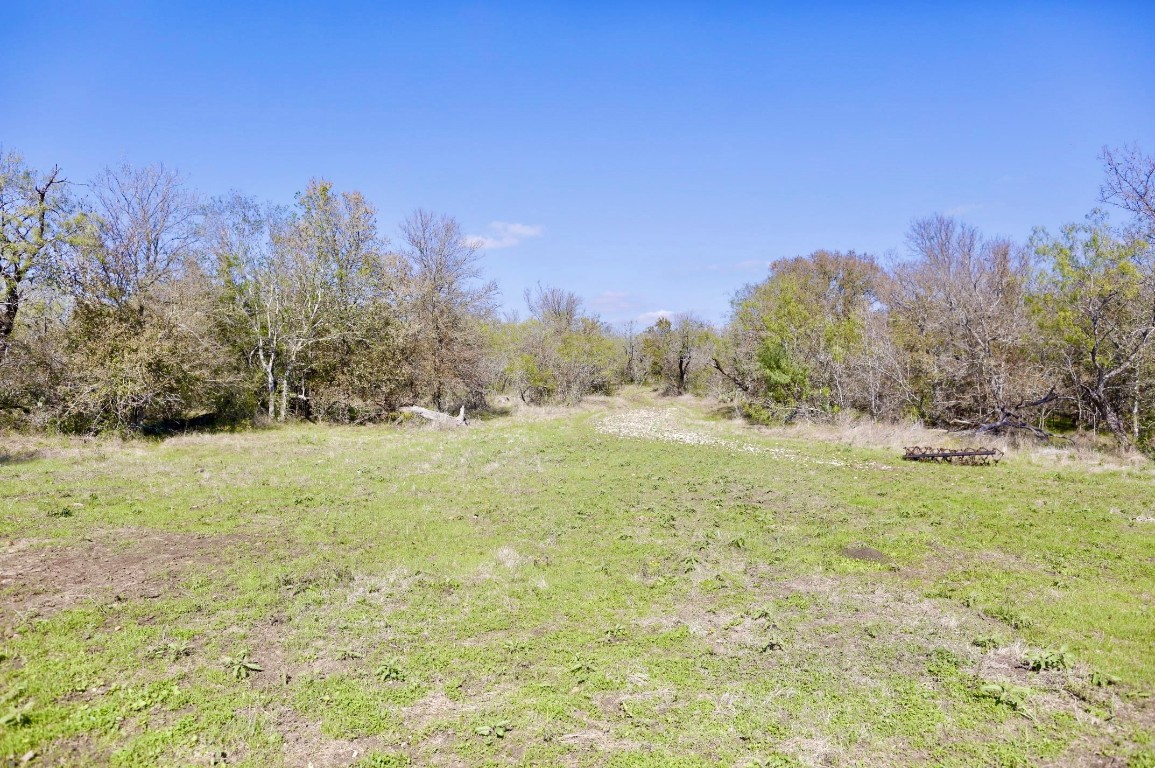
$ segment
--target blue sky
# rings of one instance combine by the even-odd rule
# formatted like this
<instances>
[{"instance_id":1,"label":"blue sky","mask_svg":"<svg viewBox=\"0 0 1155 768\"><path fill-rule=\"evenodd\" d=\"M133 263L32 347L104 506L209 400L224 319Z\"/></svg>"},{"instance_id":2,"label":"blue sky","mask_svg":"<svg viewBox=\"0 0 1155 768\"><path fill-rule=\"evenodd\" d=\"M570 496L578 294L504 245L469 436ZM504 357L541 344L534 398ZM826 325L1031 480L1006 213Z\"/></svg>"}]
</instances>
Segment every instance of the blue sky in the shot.
<instances>
[{"instance_id":1,"label":"blue sky","mask_svg":"<svg viewBox=\"0 0 1155 768\"><path fill-rule=\"evenodd\" d=\"M1101 146L1134 141L1155 151L1155 2L947 3L547 3L36 2L9 0L0 25L0 66L8 95L0 115L0 143L38 166L62 165L71 179L87 179L107 163L164 161L207 195L235 189L285 203L315 175L364 192L379 208L382 229L392 237L397 221L418 206L455 215L468 233L487 240L486 269L500 283L507 306L520 308L522 290L538 280L572 289L612 322L685 309L721 321L735 288L763 277L767 261L829 247L900 258L910 220L937 212L953 213L987 232L1025 240L1035 225L1053 227L1079 219L1097 204Z\"/></svg>"}]
</instances>

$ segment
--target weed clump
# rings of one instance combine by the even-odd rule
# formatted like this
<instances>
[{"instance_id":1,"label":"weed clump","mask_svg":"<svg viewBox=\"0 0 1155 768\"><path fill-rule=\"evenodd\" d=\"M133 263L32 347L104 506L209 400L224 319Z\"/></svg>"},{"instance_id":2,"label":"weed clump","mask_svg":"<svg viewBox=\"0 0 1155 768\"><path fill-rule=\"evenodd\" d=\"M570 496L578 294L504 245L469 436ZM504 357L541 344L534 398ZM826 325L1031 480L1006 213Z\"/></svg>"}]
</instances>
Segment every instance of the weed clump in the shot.
<instances>
[{"instance_id":1,"label":"weed clump","mask_svg":"<svg viewBox=\"0 0 1155 768\"><path fill-rule=\"evenodd\" d=\"M495 740L504 738L513 727L511 723L507 720L503 720L479 726L475 729L475 733L485 738L487 743L491 743Z\"/></svg>"},{"instance_id":2,"label":"weed clump","mask_svg":"<svg viewBox=\"0 0 1155 768\"><path fill-rule=\"evenodd\" d=\"M405 682L406 676L398 661L394 660L390 660L380 665L375 672L377 679L383 682Z\"/></svg>"},{"instance_id":3,"label":"weed clump","mask_svg":"<svg viewBox=\"0 0 1155 768\"><path fill-rule=\"evenodd\" d=\"M1031 690L1027 688L1007 683L988 683L982 685L979 690L981 696L992 700L999 705L1005 706L1019 713L1025 713L1026 700Z\"/></svg>"},{"instance_id":4,"label":"weed clump","mask_svg":"<svg viewBox=\"0 0 1155 768\"><path fill-rule=\"evenodd\" d=\"M1072 666L1072 662L1065 646L1057 650L1036 650L1027 652L1023 658L1023 665L1031 671L1037 672L1065 670Z\"/></svg>"},{"instance_id":5,"label":"weed clump","mask_svg":"<svg viewBox=\"0 0 1155 768\"><path fill-rule=\"evenodd\" d=\"M249 677L251 674L264 671L263 667L249 657L247 652L244 652L234 657L227 656L222 658L222 662L229 674L234 680L241 681Z\"/></svg>"}]
</instances>

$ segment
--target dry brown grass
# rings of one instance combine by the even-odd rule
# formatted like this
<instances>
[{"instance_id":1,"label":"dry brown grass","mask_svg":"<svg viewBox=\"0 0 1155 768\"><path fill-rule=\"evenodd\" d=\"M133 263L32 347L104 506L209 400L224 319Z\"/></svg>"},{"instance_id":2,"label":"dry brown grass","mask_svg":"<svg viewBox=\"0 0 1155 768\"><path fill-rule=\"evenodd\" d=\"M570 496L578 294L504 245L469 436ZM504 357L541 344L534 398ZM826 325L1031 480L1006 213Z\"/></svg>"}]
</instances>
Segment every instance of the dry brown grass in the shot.
<instances>
[{"instance_id":1,"label":"dry brown grass","mask_svg":"<svg viewBox=\"0 0 1155 768\"><path fill-rule=\"evenodd\" d=\"M1146 457L1136 451L1124 452L1113 447L1111 443L1098 436L1082 433L1045 442L1023 435L981 435L931 428L915 422L885 422L850 416L842 416L829 423L805 422L783 426L753 426L749 428L763 435L781 438L826 442L860 448L890 449L899 452L910 446L928 446L952 448L987 447L997 448L1007 455L1038 465L1075 465L1092 468L1113 469L1147 467L1150 463Z\"/></svg>"}]
</instances>

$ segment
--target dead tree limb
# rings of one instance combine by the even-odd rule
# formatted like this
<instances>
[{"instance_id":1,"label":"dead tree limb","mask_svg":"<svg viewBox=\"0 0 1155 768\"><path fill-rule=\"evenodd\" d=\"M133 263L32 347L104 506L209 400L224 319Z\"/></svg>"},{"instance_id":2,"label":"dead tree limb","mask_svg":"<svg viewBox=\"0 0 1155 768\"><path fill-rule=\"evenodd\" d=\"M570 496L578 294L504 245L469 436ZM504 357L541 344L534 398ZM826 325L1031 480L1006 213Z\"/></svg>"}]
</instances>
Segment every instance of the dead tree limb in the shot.
<instances>
[{"instance_id":1,"label":"dead tree limb","mask_svg":"<svg viewBox=\"0 0 1155 768\"><path fill-rule=\"evenodd\" d=\"M414 414L437 424L443 424L449 426L463 426L468 424L465 413L465 409L463 405L457 417L436 411L417 406L408 406L400 408L401 412Z\"/></svg>"},{"instance_id":2,"label":"dead tree limb","mask_svg":"<svg viewBox=\"0 0 1155 768\"><path fill-rule=\"evenodd\" d=\"M1024 410L1038 407L1054 401L1059 397L1053 387L1046 395L1029 402L1024 400L1011 407L999 406L1000 417L995 421L978 425L973 429L968 431L974 434L997 434L1009 430L1017 430L1027 432L1041 439L1050 439L1056 437L1054 434L1028 423L1019 413Z\"/></svg>"},{"instance_id":3,"label":"dead tree limb","mask_svg":"<svg viewBox=\"0 0 1155 768\"><path fill-rule=\"evenodd\" d=\"M717 357L712 357L711 361L714 368L722 375L729 380L740 390L748 395L754 394L746 384L736 376L726 371L722 364Z\"/></svg>"}]
</instances>

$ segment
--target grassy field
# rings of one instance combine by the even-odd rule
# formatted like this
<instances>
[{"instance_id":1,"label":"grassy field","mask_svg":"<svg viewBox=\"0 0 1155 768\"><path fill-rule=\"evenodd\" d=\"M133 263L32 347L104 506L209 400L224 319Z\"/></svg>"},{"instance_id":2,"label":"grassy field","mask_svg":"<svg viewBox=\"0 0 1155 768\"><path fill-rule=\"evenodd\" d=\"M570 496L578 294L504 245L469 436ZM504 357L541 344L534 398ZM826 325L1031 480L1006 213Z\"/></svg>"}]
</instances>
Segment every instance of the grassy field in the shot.
<instances>
[{"instance_id":1,"label":"grassy field","mask_svg":"<svg viewBox=\"0 0 1155 768\"><path fill-rule=\"evenodd\" d=\"M0 765L474 766L1115 765L1155 765L1155 471L1023 454L988 468L906 464L893 451L789 439L709 417L705 408L635 393L571 411L521 413L456 430L314 426L125 443L10 440L0 454Z\"/></svg>"}]
</instances>

